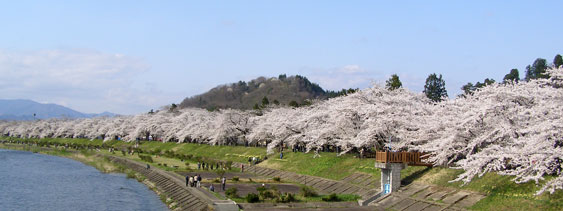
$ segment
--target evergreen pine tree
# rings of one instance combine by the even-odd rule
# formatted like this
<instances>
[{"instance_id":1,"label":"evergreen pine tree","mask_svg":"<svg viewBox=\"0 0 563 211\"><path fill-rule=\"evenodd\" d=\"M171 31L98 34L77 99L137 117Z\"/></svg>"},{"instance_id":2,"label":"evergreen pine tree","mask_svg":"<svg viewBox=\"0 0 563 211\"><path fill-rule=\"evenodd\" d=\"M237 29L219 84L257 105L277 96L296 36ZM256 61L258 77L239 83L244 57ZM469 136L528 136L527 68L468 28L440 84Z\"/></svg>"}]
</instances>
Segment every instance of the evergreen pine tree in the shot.
<instances>
[{"instance_id":1,"label":"evergreen pine tree","mask_svg":"<svg viewBox=\"0 0 563 211\"><path fill-rule=\"evenodd\" d=\"M434 73L430 74L426 80L426 83L424 87L424 92L428 98L435 102L439 102L448 97L447 92L445 86L445 82L442 78L442 76L440 73L439 77Z\"/></svg>"},{"instance_id":2,"label":"evergreen pine tree","mask_svg":"<svg viewBox=\"0 0 563 211\"><path fill-rule=\"evenodd\" d=\"M393 74L386 82L386 88L391 91L402 87L402 84L397 74Z\"/></svg>"}]
</instances>

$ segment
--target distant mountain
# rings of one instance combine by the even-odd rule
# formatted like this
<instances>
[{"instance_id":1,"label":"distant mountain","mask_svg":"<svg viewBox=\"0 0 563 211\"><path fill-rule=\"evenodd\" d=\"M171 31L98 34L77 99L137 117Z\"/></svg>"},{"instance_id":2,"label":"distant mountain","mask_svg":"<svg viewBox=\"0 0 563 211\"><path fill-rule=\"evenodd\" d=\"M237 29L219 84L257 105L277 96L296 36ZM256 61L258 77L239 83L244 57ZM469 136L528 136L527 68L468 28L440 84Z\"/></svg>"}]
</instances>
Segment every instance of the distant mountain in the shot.
<instances>
[{"instance_id":1,"label":"distant mountain","mask_svg":"<svg viewBox=\"0 0 563 211\"><path fill-rule=\"evenodd\" d=\"M266 97L271 105L274 102L284 105L288 105L293 101L298 104L305 104L306 100L319 99L325 99L343 94L341 92L325 91L317 83L312 83L305 77L297 75L288 77L284 74L277 77L270 78L260 77L249 82L240 81L236 83L218 86L205 93L184 99L180 104L180 108L191 107L205 108L211 110L219 108L251 109L256 105L262 105L263 98ZM344 94L347 92L344 89Z\"/></svg>"},{"instance_id":2,"label":"distant mountain","mask_svg":"<svg viewBox=\"0 0 563 211\"><path fill-rule=\"evenodd\" d=\"M44 104L29 100L4 100L0 99L0 120L32 120L37 119L60 118L87 118L101 116L115 116L116 114L105 112L98 114L90 114L82 113L66 107L60 105L54 104Z\"/></svg>"}]
</instances>

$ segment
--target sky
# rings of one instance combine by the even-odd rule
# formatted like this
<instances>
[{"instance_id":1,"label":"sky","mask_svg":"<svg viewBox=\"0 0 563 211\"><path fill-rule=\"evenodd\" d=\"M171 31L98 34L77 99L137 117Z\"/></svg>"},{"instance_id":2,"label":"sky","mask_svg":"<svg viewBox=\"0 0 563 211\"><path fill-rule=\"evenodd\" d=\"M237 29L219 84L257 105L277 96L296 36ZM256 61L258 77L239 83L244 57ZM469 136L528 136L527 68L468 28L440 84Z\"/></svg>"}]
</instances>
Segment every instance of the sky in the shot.
<instances>
[{"instance_id":1,"label":"sky","mask_svg":"<svg viewBox=\"0 0 563 211\"><path fill-rule=\"evenodd\" d=\"M182 101L186 97L203 93L218 85L250 80L261 76L276 77L280 74L303 75L327 90L338 90L344 88L367 88L374 84L382 84L393 74L397 74L405 87L414 92L422 92L426 77L433 73L442 74L450 97L454 97L461 93L460 87L468 82L475 83L489 77L499 81L513 68L517 68L523 78L526 67L539 57L552 62L555 55L563 53L562 1L283 1L82 1L2 1L0 9L0 99L29 99L44 103L54 103L66 106L81 112L96 113L107 111L122 114L135 114Z\"/></svg>"}]
</instances>

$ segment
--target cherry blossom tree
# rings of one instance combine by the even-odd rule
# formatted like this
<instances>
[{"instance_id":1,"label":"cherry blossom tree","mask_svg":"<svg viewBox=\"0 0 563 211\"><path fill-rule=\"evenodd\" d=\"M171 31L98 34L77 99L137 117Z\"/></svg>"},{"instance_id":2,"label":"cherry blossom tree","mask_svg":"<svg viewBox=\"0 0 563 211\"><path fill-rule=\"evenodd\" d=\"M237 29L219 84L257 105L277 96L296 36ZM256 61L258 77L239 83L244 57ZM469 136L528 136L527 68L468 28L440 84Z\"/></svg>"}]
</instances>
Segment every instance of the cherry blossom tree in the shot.
<instances>
[{"instance_id":1,"label":"cherry blossom tree","mask_svg":"<svg viewBox=\"0 0 563 211\"><path fill-rule=\"evenodd\" d=\"M0 121L0 132L5 135L20 137L67 137L111 140L118 137L125 141L147 139L182 142L187 141L215 145L241 144L256 145L266 145L269 153L281 146L303 146L307 151L320 149L328 146L339 147L341 154L363 147L389 147L393 150L408 150L428 153L427 161L435 165L463 169L464 171L455 181L469 182L476 176L481 176L488 172L514 176L514 181L519 183L533 181L538 183L549 175L554 177L545 183L537 194L547 191L552 193L557 189L563 189L563 118L563 68L546 70L550 77L516 83L493 84L480 88L472 95L440 102L431 101L421 93L415 93L403 88L388 90L377 85L349 95L316 102L309 106L296 108L286 107L268 107L260 111L244 111L229 109L211 112L203 109L190 108L173 110L167 109L150 114L84 119L55 119L28 121Z\"/></svg>"}]
</instances>

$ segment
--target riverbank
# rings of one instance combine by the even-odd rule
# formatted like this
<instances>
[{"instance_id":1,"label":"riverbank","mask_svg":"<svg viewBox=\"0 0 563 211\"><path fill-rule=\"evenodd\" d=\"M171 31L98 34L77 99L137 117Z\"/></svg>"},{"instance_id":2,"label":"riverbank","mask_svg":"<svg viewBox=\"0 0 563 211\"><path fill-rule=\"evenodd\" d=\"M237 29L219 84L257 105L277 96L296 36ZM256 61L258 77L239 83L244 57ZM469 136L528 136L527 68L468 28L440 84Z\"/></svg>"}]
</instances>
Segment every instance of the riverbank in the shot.
<instances>
[{"instance_id":1,"label":"riverbank","mask_svg":"<svg viewBox=\"0 0 563 211\"><path fill-rule=\"evenodd\" d=\"M95 152L84 150L81 151L64 149L52 148L14 144L6 144L0 143L0 148L14 150L27 151L49 155L62 157L78 161L86 165L92 166L102 173L120 173L125 174L128 179L135 179L146 186L157 195L164 204L171 210L175 210L177 207L177 203L169 197L168 197L166 193L154 183L150 181L143 175L124 165L113 162L105 156L100 156Z\"/></svg>"}]
</instances>

